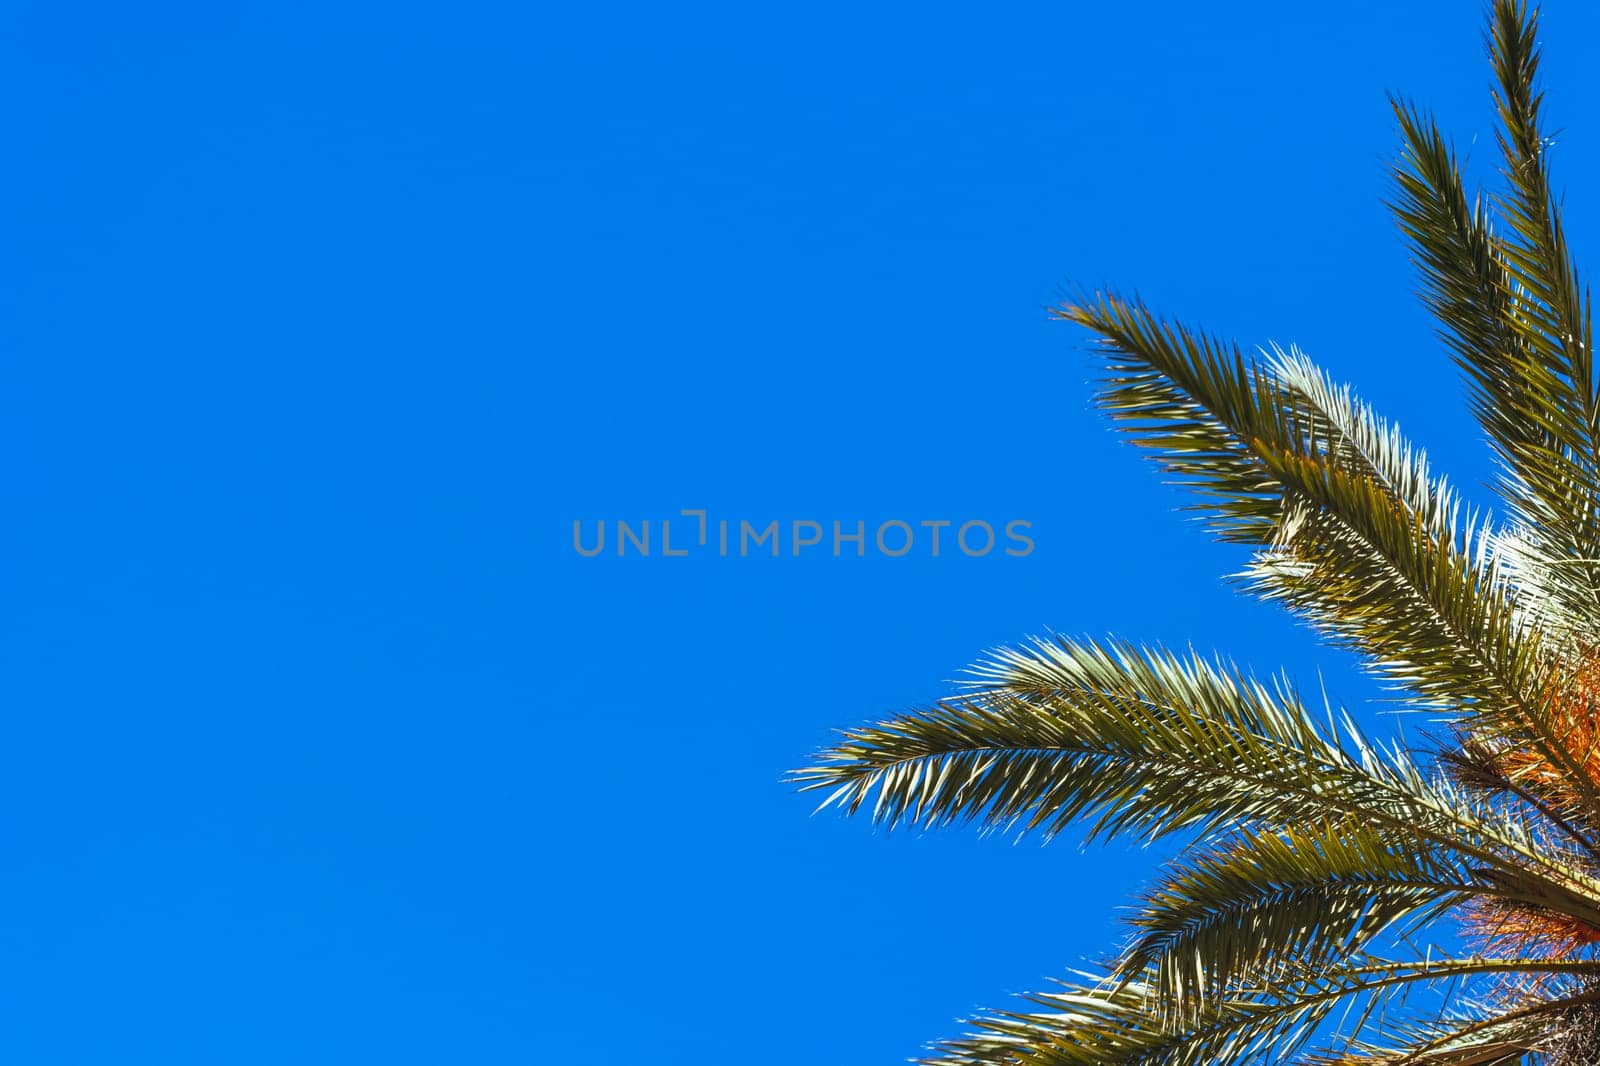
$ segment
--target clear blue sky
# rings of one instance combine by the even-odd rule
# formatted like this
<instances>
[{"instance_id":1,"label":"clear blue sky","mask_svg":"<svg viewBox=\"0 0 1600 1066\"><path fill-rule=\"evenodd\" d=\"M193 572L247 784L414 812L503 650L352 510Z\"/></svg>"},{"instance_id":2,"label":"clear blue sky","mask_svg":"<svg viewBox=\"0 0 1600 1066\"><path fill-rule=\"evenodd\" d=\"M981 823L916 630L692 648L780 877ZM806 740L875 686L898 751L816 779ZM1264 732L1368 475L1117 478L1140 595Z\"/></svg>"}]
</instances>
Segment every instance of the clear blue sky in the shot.
<instances>
[{"instance_id":1,"label":"clear blue sky","mask_svg":"<svg viewBox=\"0 0 1600 1066\"><path fill-rule=\"evenodd\" d=\"M26 1063L894 1063L957 1020L1112 948L1119 904L1155 871L1161 852L900 833L821 816L780 781L836 728L929 699L986 647L1047 630L1221 648L1357 703L1373 694L1345 660L1219 580L1241 562L1175 512L1181 502L1089 406L1092 359L1042 308L1070 285L1115 283L1247 343L1297 342L1403 424L1470 487L1490 470L1380 202L1394 142L1386 89L1430 100L1482 169L1490 130L1477 3L1158 4L12 5L0 52L8 164L0 178L0 435L7 461L0 825L0 1056ZM1029 557L578 558L571 521L660 519L695 506L734 520L1030 520L1037 547ZM1600 9L1550 0L1547 63L1574 240L1600 270L1600 158L1599 93L1583 68Z\"/></svg>"}]
</instances>

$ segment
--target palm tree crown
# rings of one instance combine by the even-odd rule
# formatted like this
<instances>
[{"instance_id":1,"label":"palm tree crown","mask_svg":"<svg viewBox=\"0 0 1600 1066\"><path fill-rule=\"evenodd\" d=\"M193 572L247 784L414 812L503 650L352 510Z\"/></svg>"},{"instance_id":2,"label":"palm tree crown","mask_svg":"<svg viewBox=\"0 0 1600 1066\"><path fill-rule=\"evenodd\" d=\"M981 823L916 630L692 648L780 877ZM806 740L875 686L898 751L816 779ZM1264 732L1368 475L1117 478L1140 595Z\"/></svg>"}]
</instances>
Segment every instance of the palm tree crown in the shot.
<instances>
[{"instance_id":1,"label":"palm tree crown","mask_svg":"<svg viewBox=\"0 0 1600 1066\"><path fill-rule=\"evenodd\" d=\"M847 733L794 776L830 803L888 825L969 822L1050 834L1087 823L1088 835L1185 833L1186 852L1138 902L1127 944L1109 967L975 1021L973 1033L935 1046L932 1063L1187 1066L1216 1063L1403 1064L1600 1063L1600 402L1592 361L1591 305L1569 256L1541 135L1536 12L1522 0L1496 0L1489 19L1504 191L1469 197L1451 147L1425 112L1395 100L1403 142L1392 205L1420 273L1424 300L1468 381L1472 407L1497 456L1503 514L1493 518L1465 506L1395 429L1294 350L1253 356L1114 294L1079 300L1055 311L1094 334L1107 359L1101 404L1168 473L1192 488L1217 535L1254 549L1244 583L1360 653L1414 705L1450 723L1433 751L1375 745L1345 717L1314 715L1287 681L1258 681L1225 662L1122 643L1050 639L992 653L957 697ZM1412 954L1413 932L1448 921L1456 952ZM1442 991L1422 1010L1406 997L1424 986Z\"/></svg>"}]
</instances>

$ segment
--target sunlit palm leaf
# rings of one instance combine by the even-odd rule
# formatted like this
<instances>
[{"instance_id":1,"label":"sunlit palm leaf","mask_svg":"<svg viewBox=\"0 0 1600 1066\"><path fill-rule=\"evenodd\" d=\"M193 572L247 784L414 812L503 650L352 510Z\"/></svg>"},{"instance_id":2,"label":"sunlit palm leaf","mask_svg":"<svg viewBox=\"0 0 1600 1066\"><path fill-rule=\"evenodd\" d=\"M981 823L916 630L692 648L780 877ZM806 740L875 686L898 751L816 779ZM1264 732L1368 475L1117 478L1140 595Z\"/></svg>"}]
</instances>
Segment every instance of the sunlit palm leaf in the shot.
<instances>
[{"instance_id":1,"label":"sunlit palm leaf","mask_svg":"<svg viewBox=\"0 0 1600 1066\"><path fill-rule=\"evenodd\" d=\"M1439 320L1442 335L1467 373L1474 410L1504 462L1502 489L1525 536L1527 559L1519 575L1523 584L1539 591L1542 608L1593 635L1589 624L1600 606L1600 457L1589 301L1570 259L1560 214L1550 189L1547 147L1539 124L1541 96L1537 89L1536 15L1521 3L1497 3L1491 26L1501 132L1499 136L1509 193L1497 199L1508 233L1496 234L1483 198L1469 199L1453 152L1432 121L1412 107L1396 103L1406 149L1396 170L1396 213L1422 275L1424 299Z\"/></svg>"},{"instance_id":2,"label":"sunlit palm leaf","mask_svg":"<svg viewBox=\"0 0 1600 1066\"><path fill-rule=\"evenodd\" d=\"M1567 749L1544 706L1548 677L1556 662L1541 646L1496 567L1484 523L1456 506L1447 488L1428 479L1426 460L1390 429L1303 364L1278 360L1278 367L1246 360L1239 352L1110 295L1061 309L1062 315L1097 334L1113 360L1102 402L1163 465L1201 493L1222 535L1266 547L1247 573L1252 587L1304 614L1321 629L1370 655L1386 674L1442 708L1471 709L1481 726L1535 746L1600 816L1600 790Z\"/></svg>"},{"instance_id":3,"label":"sunlit palm leaf","mask_svg":"<svg viewBox=\"0 0 1600 1066\"><path fill-rule=\"evenodd\" d=\"M1441 986L1470 977L1515 975L1531 969L1522 959L1468 958L1409 963L1369 959L1285 978L1269 986L1241 988L1211 1001L1202 1014L1176 1019L1159 1012L1160 992L1153 984L1092 977L1062 985L1059 990L1025 997L1026 1010L1000 1012L974 1019L972 1035L941 1043L924 1062L945 1066L1193 1066L1361 1061L1384 1062L1382 1045L1360 1044L1338 1032L1379 1016L1408 1037L1418 1063L1459 1066L1463 1060L1439 1056L1481 1054L1485 1043L1503 1052L1507 1030L1561 1009L1562 999L1528 1008L1515 1018L1421 1024L1402 1019L1401 1003L1416 986ZM1570 988L1600 972L1600 963L1560 963L1542 970ZM1318 1038L1343 1046L1334 1052L1306 1050ZM1333 1025L1335 1032L1318 1031L1321 1022Z\"/></svg>"}]
</instances>

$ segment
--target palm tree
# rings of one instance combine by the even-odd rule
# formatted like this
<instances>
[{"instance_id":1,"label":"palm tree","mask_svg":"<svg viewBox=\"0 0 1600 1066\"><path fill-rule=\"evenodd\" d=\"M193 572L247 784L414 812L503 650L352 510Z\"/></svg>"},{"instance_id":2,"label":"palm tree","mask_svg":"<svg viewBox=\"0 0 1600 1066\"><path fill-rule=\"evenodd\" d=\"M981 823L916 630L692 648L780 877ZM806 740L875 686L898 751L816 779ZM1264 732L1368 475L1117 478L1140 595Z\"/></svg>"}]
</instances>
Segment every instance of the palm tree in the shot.
<instances>
[{"instance_id":1,"label":"palm tree","mask_svg":"<svg viewBox=\"0 0 1600 1066\"><path fill-rule=\"evenodd\" d=\"M1086 823L1088 836L1185 834L1185 852L1138 901L1127 943L1110 965L974 1022L973 1033L935 1046L928 1062L1172 1066L1257 1062L1461 1065L1600 1062L1600 458L1600 403L1592 360L1591 304L1569 257L1540 130L1536 13L1522 0L1496 0L1489 19L1505 191L1488 199L1468 196L1453 150L1424 111L1394 100L1403 140L1392 205L1420 273L1424 300L1467 378L1472 406L1497 456L1504 514L1494 520L1465 506L1396 430L1295 351L1249 355L1115 294L1079 299L1055 313L1093 333L1108 362L1100 403L1167 472L1193 488L1217 536L1253 548L1245 587L1287 607L1339 644L1357 649L1410 704L1447 723L1424 752L1373 743L1343 714L1313 712L1286 680L1257 680L1224 661L1116 642L1045 639L993 653L954 698L847 733L794 776L830 804L885 825L970 823L1049 835ZM1410 948L1424 932L1459 946L1450 950Z\"/></svg>"}]
</instances>

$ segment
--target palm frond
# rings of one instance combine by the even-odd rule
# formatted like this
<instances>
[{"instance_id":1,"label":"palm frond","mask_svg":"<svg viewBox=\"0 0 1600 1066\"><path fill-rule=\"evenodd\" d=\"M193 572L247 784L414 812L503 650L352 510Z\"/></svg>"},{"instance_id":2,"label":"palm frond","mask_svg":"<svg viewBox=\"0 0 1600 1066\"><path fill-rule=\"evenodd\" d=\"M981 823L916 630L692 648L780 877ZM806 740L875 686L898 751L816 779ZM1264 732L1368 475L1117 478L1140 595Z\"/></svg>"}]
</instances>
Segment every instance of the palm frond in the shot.
<instances>
[{"instance_id":1,"label":"palm frond","mask_svg":"<svg viewBox=\"0 0 1600 1066\"><path fill-rule=\"evenodd\" d=\"M1502 975L1527 979L1508 986L1520 990L1510 995L1501 994L1497 1003L1479 1003L1469 1010L1448 1009L1442 1017L1424 1018L1397 1016L1384 1017L1380 1034L1361 1033L1344 1039L1337 1048L1308 1056L1304 1066L1488 1066L1492 1064L1527 1062L1548 1066L1591 1066L1600 1043L1596 1013L1600 997L1594 962L1578 961L1539 966L1523 962L1504 971Z\"/></svg>"},{"instance_id":2,"label":"palm frond","mask_svg":"<svg viewBox=\"0 0 1600 1066\"><path fill-rule=\"evenodd\" d=\"M1513 508L1518 584L1541 593L1532 600L1569 625L1582 625L1589 636L1600 600L1600 463L1600 409L1596 406L1589 302L1570 257L1557 204L1551 194L1546 143L1539 125L1537 14L1522 2L1499 0L1491 18L1491 53L1499 86L1496 97L1502 128L1498 135L1509 194L1494 201L1507 224L1504 237L1494 231L1490 206L1481 196L1469 200L1454 153L1431 119L1410 105L1395 101L1405 149L1395 169L1397 196L1391 206L1409 242L1422 279L1424 300L1440 323L1441 335L1467 374L1474 410L1504 464L1501 492Z\"/></svg>"},{"instance_id":3,"label":"palm frond","mask_svg":"<svg viewBox=\"0 0 1600 1066\"><path fill-rule=\"evenodd\" d=\"M1473 802L1396 751L1378 751L1345 717L1343 740L1320 728L1291 686L1280 681L1272 689L1225 664L1127 645L1061 640L1001 651L975 671L981 690L845 734L792 777L804 791L826 790L822 807L836 806L851 814L867 809L878 824L940 825L975 821L987 827L1054 834L1080 819L1088 821L1087 838L1132 833L1152 838L1186 829L1205 835L1253 827L1272 829L1346 817L1392 827L1516 876L1538 876L1554 895L1552 905L1568 907L1574 886L1600 888L1583 868L1546 853L1517 823L1480 815ZM1588 907L1581 914L1600 923L1600 914Z\"/></svg>"},{"instance_id":4,"label":"palm frond","mask_svg":"<svg viewBox=\"0 0 1600 1066\"><path fill-rule=\"evenodd\" d=\"M1567 243L1560 211L1551 189L1547 142L1540 119L1543 95L1536 84L1541 53L1536 41L1539 12L1523 0L1498 0L1493 12L1490 51L1498 83L1496 102L1502 128L1498 135L1509 193L1499 200L1511 234L1502 246L1521 298L1515 322L1535 357L1532 368L1551 428L1559 442L1573 452L1572 458L1593 473L1597 457L1596 442L1600 437L1594 376L1589 298L1578 278ZM1592 530L1596 513L1592 510L1581 516Z\"/></svg>"},{"instance_id":5,"label":"palm frond","mask_svg":"<svg viewBox=\"0 0 1600 1066\"><path fill-rule=\"evenodd\" d=\"M1460 857L1413 834L1348 818L1287 827L1275 832L1247 831L1182 860L1139 900L1131 920L1139 934L1118 961L1118 972L1131 975L1149 972L1164 1008L1181 1014L1245 981L1270 981L1274 976L1351 957L1400 919L1422 923L1475 896L1498 898L1501 891L1477 876Z\"/></svg>"},{"instance_id":6,"label":"palm frond","mask_svg":"<svg viewBox=\"0 0 1600 1066\"><path fill-rule=\"evenodd\" d=\"M1341 1049L1309 1053L1304 1061L1322 1063L1425 1063L1431 1066L1464 1066L1488 1046L1504 1052L1509 1033L1525 1031L1539 1014L1559 1012L1590 993L1585 992L1484 1018L1428 1025L1394 1015L1415 986L1446 986L1470 978L1534 973L1547 981L1573 987L1600 972L1600 964L1585 962L1530 963L1516 959L1467 957L1407 962L1366 959L1236 991L1226 1000L1211 1000L1202 1014L1178 1018L1159 1010L1160 990L1151 983L1085 975L1050 992L1024 996L1025 1010L995 1012L972 1020L972 1034L936 1045L927 1066L1197 1066L1290 1063L1318 1036ZM1353 1035L1375 1017L1410 1043L1357 1044Z\"/></svg>"},{"instance_id":7,"label":"palm frond","mask_svg":"<svg viewBox=\"0 0 1600 1066\"><path fill-rule=\"evenodd\" d=\"M1600 814L1600 790L1554 729L1543 702L1553 663L1496 567L1485 522L1456 505L1447 487L1429 478L1425 458L1394 431L1298 359L1260 364L1206 336L1162 320L1143 306L1104 294L1097 301L1068 305L1058 313L1097 334L1113 360L1101 401L1162 464L1199 492L1221 535L1263 547L1246 574L1250 587L1308 617L1319 629L1368 654L1385 674L1440 708L1471 712L1480 727L1534 746Z\"/></svg>"}]
</instances>

